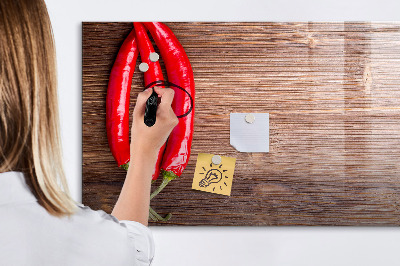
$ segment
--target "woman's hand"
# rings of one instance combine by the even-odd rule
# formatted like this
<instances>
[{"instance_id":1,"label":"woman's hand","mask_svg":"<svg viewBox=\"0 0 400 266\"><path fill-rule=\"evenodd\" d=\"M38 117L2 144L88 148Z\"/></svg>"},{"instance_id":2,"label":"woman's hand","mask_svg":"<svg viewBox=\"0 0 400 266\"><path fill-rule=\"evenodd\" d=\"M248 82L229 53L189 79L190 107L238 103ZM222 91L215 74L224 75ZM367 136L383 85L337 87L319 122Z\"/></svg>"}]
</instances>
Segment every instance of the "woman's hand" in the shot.
<instances>
[{"instance_id":1,"label":"woman's hand","mask_svg":"<svg viewBox=\"0 0 400 266\"><path fill-rule=\"evenodd\" d=\"M152 93L152 89L148 89L143 92L139 93L133 113L133 119L131 133L131 157L130 164L124 184L117 202L111 214L120 220L129 220L139 222L147 226L148 222L150 198L151 180L157 158L158 152L167 139L172 130L178 124L178 119L172 109L171 105L174 95L174 90L167 88L160 88L154 87L155 92L161 97L161 101L158 107L156 117L156 123L151 127L147 127L144 123L144 114L147 100Z\"/></svg>"},{"instance_id":2,"label":"woman's hand","mask_svg":"<svg viewBox=\"0 0 400 266\"><path fill-rule=\"evenodd\" d=\"M166 141L173 128L178 124L178 119L171 107L174 96L174 89L154 87L154 91L161 97L161 101L157 109L156 122L152 127L149 127L144 124L144 117L146 102L152 93L152 89L150 88L140 93L139 93L133 113L133 119L131 131L131 161L135 160L138 157L143 157L156 159L159 150Z\"/></svg>"}]
</instances>

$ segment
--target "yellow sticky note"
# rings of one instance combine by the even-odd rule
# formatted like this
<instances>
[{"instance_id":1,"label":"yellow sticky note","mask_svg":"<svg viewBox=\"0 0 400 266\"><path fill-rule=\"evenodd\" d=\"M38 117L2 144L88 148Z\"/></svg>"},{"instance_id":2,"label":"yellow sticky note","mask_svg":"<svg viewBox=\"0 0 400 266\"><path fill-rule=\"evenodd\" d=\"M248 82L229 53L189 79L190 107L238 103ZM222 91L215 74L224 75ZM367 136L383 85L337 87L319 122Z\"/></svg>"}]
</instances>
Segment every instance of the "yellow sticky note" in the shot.
<instances>
[{"instance_id":1,"label":"yellow sticky note","mask_svg":"<svg viewBox=\"0 0 400 266\"><path fill-rule=\"evenodd\" d=\"M230 196L236 159L237 158L227 157L221 156L221 163L217 165L212 163L212 157L215 155L211 154L199 153L197 159L197 161L193 180L192 189L203 191Z\"/></svg>"}]
</instances>

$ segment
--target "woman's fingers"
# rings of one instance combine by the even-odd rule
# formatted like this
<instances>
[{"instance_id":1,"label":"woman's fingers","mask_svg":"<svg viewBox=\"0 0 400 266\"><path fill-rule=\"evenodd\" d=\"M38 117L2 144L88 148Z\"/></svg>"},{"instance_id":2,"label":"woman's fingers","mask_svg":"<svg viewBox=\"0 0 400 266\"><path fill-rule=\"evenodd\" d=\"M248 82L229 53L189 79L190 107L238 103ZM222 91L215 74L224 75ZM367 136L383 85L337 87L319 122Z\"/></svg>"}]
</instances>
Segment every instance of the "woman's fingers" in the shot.
<instances>
[{"instance_id":1,"label":"woman's fingers","mask_svg":"<svg viewBox=\"0 0 400 266\"><path fill-rule=\"evenodd\" d=\"M163 125L169 125L174 126L178 123L178 119L172 109L171 105L174 98L174 90L169 88L154 87L154 91L161 97L161 101L157 109L157 122L160 118L164 122L160 124L167 123ZM143 119L145 111L147 99L149 98L152 93L152 88L149 88L139 94L137 100L133 113L134 117L139 120Z\"/></svg>"},{"instance_id":2,"label":"woman's fingers","mask_svg":"<svg viewBox=\"0 0 400 266\"><path fill-rule=\"evenodd\" d=\"M161 97L161 101L158 107L157 114L158 117L165 120L168 124L168 125L172 125L174 126L178 123L178 119L175 114L171 106L172 102L173 102L174 96L175 93L173 89L169 88L156 88L155 86L155 90Z\"/></svg>"},{"instance_id":3,"label":"woman's fingers","mask_svg":"<svg viewBox=\"0 0 400 266\"><path fill-rule=\"evenodd\" d=\"M167 105L171 106L172 102L174 98L174 94L175 94L174 90L170 88L166 88L154 87L155 92L161 97L161 101L160 105Z\"/></svg>"},{"instance_id":4,"label":"woman's fingers","mask_svg":"<svg viewBox=\"0 0 400 266\"><path fill-rule=\"evenodd\" d=\"M135 107L133 113L134 116L139 117L143 117L144 115L146 104L147 99L149 98L152 93L152 89L150 88L147 89L139 93L137 99Z\"/></svg>"}]
</instances>

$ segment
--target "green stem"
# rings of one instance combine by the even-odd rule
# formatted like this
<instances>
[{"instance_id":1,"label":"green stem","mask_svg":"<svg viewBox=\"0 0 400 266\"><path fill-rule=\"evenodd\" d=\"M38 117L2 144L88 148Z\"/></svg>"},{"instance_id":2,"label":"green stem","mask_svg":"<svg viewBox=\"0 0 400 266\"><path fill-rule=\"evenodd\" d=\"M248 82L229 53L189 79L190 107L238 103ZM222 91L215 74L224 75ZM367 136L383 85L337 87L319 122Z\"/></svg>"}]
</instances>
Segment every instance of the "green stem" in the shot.
<instances>
[{"instance_id":1,"label":"green stem","mask_svg":"<svg viewBox=\"0 0 400 266\"><path fill-rule=\"evenodd\" d=\"M149 219L150 217L153 221L157 222L159 220L151 213L153 212L149 211Z\"/></svg>"},{"instance_id":2,"label":"green stem","mask_svg":"<svg viewBox=\"0 0 400 266\"><path fill-rule=\"evenodd\" d=\"M152 199L164 189L168 184L171 181L178 177L176 174L171 171L169 171L161 170L162 176L163 174L163 178L162 182L157 189L152 192L154 193L151 193L150 200Z\"/></svg>"},{"instance_id":3,"label":"green stem","mask_svg":"<svg viewBox=\"0 0 400 266\"><path fill-rule=\"evenodd\" d=\"M159 187L155 190L153 191L155 192L151 193L150 200L151 200L160 192L165 188L170 181L170 180L163 178L163 180Z\"/></svg>"},{"instance_id":4,"label":"green stem","mask_svg":"<svg viewBox=\"0 0 400 266\"><path fill-rule=\"evenodd\" d=\"M171 213L167 214L168 215L164 217L164 218L158 214L155 210L150 207L149 208L149 214L153 215L157 220L162 221L167 221L171 218L172 214Z\"/></svg>"},{"instance_id":5,"label":"green stem","mask_svg":"<svg viewBox=\"0 0 400 266\"><path fill-rule=\"evenodd\" d=\"M119 166L127 171L129 167L129 162L125 163L127 164L125 164Z\"/></svg>"},{"instance_id":6,"label":"green stem","mask_svg":"<svg viewBox=\"0 0 400 266\"><path fill-rule=\"evenodd\" d=\"M171 171L167 171L161 170L162 176L163 174L163 178L162 182L156 190L151 193L150 197L150 201L167 186L169 182L173 180L178 177L176 174ZM164 217L160 216L156 211L149 206L149 216L155 221L167 221L171 218L172 214L170 213L169 213Z\"/></svg>"}]
</instances>

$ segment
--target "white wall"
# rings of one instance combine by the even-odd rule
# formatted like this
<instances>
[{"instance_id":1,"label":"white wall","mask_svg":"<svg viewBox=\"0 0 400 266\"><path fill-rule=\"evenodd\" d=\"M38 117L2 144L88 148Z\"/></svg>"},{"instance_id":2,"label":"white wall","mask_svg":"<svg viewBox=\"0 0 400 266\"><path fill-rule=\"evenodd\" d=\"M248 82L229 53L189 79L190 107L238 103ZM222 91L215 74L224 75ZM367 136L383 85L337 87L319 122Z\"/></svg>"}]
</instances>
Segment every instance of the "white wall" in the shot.
<instances>
[{"instance_id":1,"label":"white wall","mask_svg":"<svg viewBox=\"0 0 400 266\"><path fill-rule=\"evenodd\" d=\"M155 0L151 1L115 0L111 1L99 0L46 0L53 25L56 42L59 78L59 89L65 168L73 195L76 200L81 201L81 39L81 21L88 21L225 21L315 21L374 20L400 20L400 1L340 0L331 1L311 0L302 1L274 0L265 1L245 0L226 0L222 1L204 0L193 2L182 0ZM328 265L400 265L398 254L400 238L400 228L357 228L331 227L327 228L279 227L152 227L156 243L155 266L206 265Z\"/></svg>"}]
</instances>

